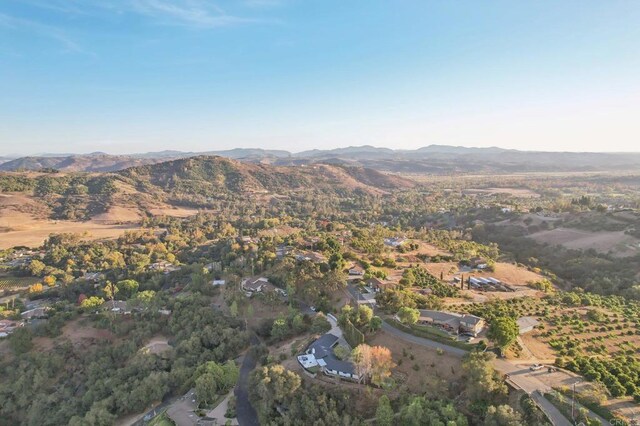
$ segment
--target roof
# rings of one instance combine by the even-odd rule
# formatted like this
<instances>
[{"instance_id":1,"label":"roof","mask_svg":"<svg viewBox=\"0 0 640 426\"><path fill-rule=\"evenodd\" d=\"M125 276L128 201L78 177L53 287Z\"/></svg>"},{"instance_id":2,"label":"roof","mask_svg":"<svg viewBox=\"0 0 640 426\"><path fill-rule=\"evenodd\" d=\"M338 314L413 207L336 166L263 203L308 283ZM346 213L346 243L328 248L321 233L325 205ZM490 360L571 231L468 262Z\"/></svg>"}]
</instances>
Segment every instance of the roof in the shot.
<instances>
[{"instance_id":1,"label":"roof","mask_svg":"<svg viewBox=\"0 0 640 426\"><path fill-rule=\"evenodd\" d=\"M385 282L376 277L371 277L373 278L369 278L366 282L367 285L372 286L384 286L385 284Z\"/></svg>"},{"instance_id":2,"label":"roof","mask_svg":"<svg viewBox=\"0 0 640 426\"><path fill-rule=\"evenodd\" d=\"M338 337L330 333L326 333L315 341L309 346L309 350L312 350L316 358L323 358L328 355L333 353L332 347L337 343Z\"/></svg>"},{"instance_id":3,"label":"roof","mask_svg":"<svg viewBox=\"0 0 640 426\"><path fill-rule=\"evenodd\" d=\"M484 319L480 317L474 315L468 314L464 314L462 320L466 323L473 324L473 325L477 324L482 321L484 321Z\"/></svg>"},{"instance_id":4,"label":"roof","mask_svg":"<svg viewBox=\"0 0 640 426\"><path fill-rule=\"evenodd\" d=\"M464 316L461 314L453 313L441 311L427 310L420 310L420 318L429 318L435 321L442 322L448 322L452 320L456 320L458 321Z\"/></svg>"},{"instance_id":5,"label":"roof","mask_svg":"<svg viewBox=\"0 0 640 426\"><path fill-rule=\"evenodd\" d=\"M326 333L310 345L308 351L312 351L312 353L319 364L327 369L349 374L355 374L355 369L354 364L348 361L339 360L335 355L333 351L333 346L335 346L338 341L338 337L330 333Z\"/></svg>"},{"instance_id":6,"label":"roof","mask_svg":"<svg viewBox=\"0 0 640 426\"><path fill-rule=\"evenodd\" d=\"M262 277L257 277L255 278L249 278L245 279L242 283L242 286L246 289L250 289L255 291L257 290L263 285L268 283L268 278Z\"/></svg>"},{"instance_id":7,"label":"roof","mask_svg":"<svg viewBox=\"0 0 640 426\"><path fill-rule=\"evenodd\" d=\"M529 316L525 316L518 319L517 322L518 325L521 330L530 327L535 327L539 325L541 323L534 317Z\"/></svg>"}]
</instances>

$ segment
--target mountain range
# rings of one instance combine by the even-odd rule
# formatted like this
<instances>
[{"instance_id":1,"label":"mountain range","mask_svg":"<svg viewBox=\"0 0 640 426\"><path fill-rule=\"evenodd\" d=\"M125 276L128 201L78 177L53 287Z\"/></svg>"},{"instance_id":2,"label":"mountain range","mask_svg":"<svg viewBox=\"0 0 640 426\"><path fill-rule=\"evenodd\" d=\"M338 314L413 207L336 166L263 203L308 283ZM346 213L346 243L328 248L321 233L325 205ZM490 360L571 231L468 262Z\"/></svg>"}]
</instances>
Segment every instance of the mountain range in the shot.
<instances>
[{"instance_id":1,"label":"mountain range","mask_svg":"<svg viewBox=\"0 0 640 426\"><path fill-rule=\"evenodd\" d=\"M204 155L220 156L248 163L267 164L279 166L300 166L320 163L364 167L386 172L447 174L452 173L504 173L527 172L602 171L622 170L627 171L640 170L640 153L545 152L537 151L521 151L494 147L486 148L473 148L438 145L432 145L414 150L397 150L366 145L326 150L312 150L296 153L280 150L238 148L227 150L202 152L164 151L125 155L112 155L98 152L87 154L46 154L14 158L0 158L0 171L10 171L52 169L71 172L111 172L138 166Z\"/></svg>"}]
</instances>

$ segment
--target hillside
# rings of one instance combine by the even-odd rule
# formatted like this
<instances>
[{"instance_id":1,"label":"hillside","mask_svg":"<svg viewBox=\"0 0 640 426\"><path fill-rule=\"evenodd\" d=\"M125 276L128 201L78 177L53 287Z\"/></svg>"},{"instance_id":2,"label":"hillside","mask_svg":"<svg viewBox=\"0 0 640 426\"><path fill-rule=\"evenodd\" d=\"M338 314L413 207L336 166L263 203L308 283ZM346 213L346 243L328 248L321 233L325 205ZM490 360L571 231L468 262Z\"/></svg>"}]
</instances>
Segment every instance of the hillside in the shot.
<instances>
[{"instance_id":1,"label":"hillside","mask_svg":"<svg viewBox=\"0 0 640 426\"><path fill-rule=\"evenodd\" d=\"M397 173L418 173L439 174L460 173L483 174L533 172L636 171L640 169L640 153L543 152L510 150L495 147L483 148L473 148L437 145L431 145L413 150L396 150L369 146L351 147L323 150L318 149L296 153L279 150L237 148L223 151L208 151L203 153L174 151L163 151L129 155L111 155L100 153L77 155L46 155L0 160L0 170L8 171L50 169L65 171L108 172L165 161L202 156L218 156L250 163L292 166L323 164L347 165Z\"/></svg>"},{"instance_id":2,"label":"hillside","mask_svg":"<svg viewBox=\"0 0 640 426\"><path fill-rule=\"evenodd\" d=\"M368 169L325 164L317 164L310 167L278 167L264 164L246 163L217 156L198 156L131 168L118 172L118 175L131 179L139 189L151 187L166 193L179 192L184 194L211 195L226 193L266 192L282 194L294 191L316 191L327 192L360 190L369 193L381 193L385 191L412 187L416 184L409 180Z\"/></svg>"}]
</instances>

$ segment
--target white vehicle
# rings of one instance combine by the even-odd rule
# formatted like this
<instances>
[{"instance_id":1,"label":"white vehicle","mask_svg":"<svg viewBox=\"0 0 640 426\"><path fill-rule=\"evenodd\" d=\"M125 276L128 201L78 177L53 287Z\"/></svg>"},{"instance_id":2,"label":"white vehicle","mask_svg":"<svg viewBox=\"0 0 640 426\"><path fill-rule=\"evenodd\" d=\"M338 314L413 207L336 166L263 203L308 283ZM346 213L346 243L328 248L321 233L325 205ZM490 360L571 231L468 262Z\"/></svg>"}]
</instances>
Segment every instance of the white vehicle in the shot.
<instances>
[{"instance_id":1,"label":"white vehicle","mask_svg":"<svg viewBox=\"0 0 640 426\"><path fill-rule=\"evenodd\" d=\"M530 367L531 372L532 371L537 371L543 368L544 366L541 364L535 364Z\"/></svg>"}]
</instances>

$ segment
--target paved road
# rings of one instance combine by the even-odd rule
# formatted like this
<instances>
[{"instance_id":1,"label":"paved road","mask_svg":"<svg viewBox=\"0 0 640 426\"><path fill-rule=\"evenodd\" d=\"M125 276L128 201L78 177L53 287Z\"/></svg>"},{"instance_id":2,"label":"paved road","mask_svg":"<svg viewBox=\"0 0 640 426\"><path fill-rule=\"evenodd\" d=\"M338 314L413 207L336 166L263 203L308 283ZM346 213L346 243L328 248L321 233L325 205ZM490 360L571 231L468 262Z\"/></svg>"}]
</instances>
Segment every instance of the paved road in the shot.
<instances>
[{"instance_id":1,"label":"paved road","mask_svg":"<svg viewBox=\"0 0 640 426\"><path fill-rule=\"evenodd\" d=\"M383 321L382 329L387 332L403 339L417 344L435 349L440 349L449 354L458 357L462 357L469 352L459 348L450 346L424 338L413 335L402 331L390 325L385 321Z\"/></svg>"},{"instance_id":2,"label":"paved road","mask_svg":"<svg viewBox=\"0 0 640 426\"><path fill-rule=\"evenodd\" d=\"M244 357L240 370L239 380L235 390L236 401L237 419L240 426L259 426L258 416L256 411L250 403L248 391L249 387L249 378L250 374L256 367L257 361L253 355L251 350L249 350ZM253 334L250 339L252 347L253 346L260 344L260 340Z\"/></svg>"}]
</instances>

